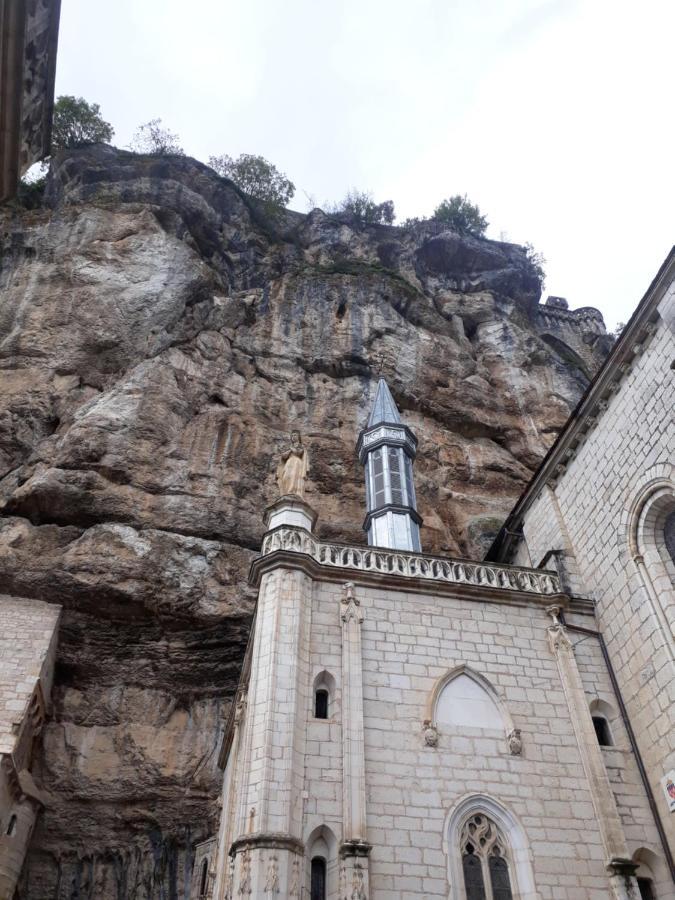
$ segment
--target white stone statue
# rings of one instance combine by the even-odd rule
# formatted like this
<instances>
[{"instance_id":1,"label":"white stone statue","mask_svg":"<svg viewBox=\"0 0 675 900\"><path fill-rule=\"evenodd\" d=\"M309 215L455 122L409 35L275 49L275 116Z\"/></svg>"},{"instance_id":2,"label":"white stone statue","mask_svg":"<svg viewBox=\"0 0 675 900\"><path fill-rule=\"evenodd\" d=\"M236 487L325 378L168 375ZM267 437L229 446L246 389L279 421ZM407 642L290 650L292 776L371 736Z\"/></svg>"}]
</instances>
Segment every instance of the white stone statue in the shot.
<instances>
[{"instance_id":1,"label":"white stone statue","mask_svg":"<svg viewBox=\"0 0 675 900\"><path fill-rule=\"evenodd\" d=\"M299 431L292 431L289 448L283 452L277 470L276 477L280 496L294 495L304 500L305 492L304 482L309 466L308 452L303 447Z\"/></svg>"},{"instance_id":2,"label":"white stone statue","mask_svg":"<svg viewBox=\"0 0 675 900\"><path fill-rule=\"evenodd\" d=\"M439 736L436 727L432 724L431 720L424 720L423 727L423 735L426 746L435 747L438 745L438 740Z\"/></svg>"},{"instance_id":3,"label":"white stone statue","mask_svg":"<svg viewBox=\"0 0 675 900\"><path fill-rule=\"evenodd\" d=\"M512 755L522 755L522 738L520 729L513 729L507 736L508 747Z\"/></svg>"}]
</instances>

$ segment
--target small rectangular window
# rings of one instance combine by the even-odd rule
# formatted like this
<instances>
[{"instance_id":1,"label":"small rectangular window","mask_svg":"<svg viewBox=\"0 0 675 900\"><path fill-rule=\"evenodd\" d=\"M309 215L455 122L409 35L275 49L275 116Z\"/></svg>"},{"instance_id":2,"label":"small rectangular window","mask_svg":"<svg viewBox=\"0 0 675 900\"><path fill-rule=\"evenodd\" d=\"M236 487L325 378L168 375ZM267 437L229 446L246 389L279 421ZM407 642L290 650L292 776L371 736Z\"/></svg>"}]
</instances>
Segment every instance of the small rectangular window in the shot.
<instances>
[{"instance_id":1,"label":"small rectangular window","mask_svg":"<svg viewBox=\"0 0 675 900\"><path fill-rule=\"evenodd\" d=\"M327 690L323 689L317 689L315 696L315 718L324 719L328 719L328 701L329 695Z\"/></svg>"},{"instance_id":2,"label":"small rectangular window","mask_svg":"<svg viewBox=\"0 0 675 900\"><path fill-rule=\"evenodd\" d=\"M310 894L311 900L326 900L326 861L322 858L316 857L311 860L311 869Z\"/></svg>"},{"instance_id":3,"label":"small rectangular window","mask_svg":"<svg viewBox=\"0 0 675 900\"><path fill-rule=\"evenodd\" d=\"M612 746L612 741L607 720L602 716L593 716L592 718L598 742L601 746Z\"/></svg>"}]
</instances>

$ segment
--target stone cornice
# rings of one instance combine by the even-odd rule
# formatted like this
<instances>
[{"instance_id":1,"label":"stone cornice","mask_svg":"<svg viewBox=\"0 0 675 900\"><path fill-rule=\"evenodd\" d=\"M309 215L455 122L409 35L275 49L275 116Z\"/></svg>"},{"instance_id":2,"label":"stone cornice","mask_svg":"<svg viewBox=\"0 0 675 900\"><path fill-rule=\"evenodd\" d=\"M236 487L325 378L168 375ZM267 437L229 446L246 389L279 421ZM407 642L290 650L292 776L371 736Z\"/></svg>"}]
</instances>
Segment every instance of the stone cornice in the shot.
<instances>
[{"instance_id":1,"label":"stone cornice","mask_svg":"<svg viewBox=\"0 0 675 900\"><path fill-rule=\"evenodd\" d=\"M299 839L289 834L284 833L264 832L259 832L238 837L232 844L229 850L229 854L233 855L240 851L259 848L270 849L285 849L300 854L304 853L304 843Z\"/></svg>"},{"instance_id":2,"label":"stone cornice","mask_svg":"<svg viewBox=\"0 0 675 900\"><path fill-rule=\"evenodd\" d=\"M617 392L625 376L642 353L656 329L659 317L658 306L675 276L675 247L673 247L647 292L621 334L605 362L598 372L524 492L513 509L486 556L486 560L502 560L509 557L512 540L516 537L525 514L546 484L555 484L562 475L589 433L594 429L607 406L612 395Z\"/></svg>"},{"instance_id":3,"label":"stone cornice","mask_svg":"<svg viewBox=\"0 0 675 900\"><path fill-rule=\"evenodd\" d=\"M393 589L429 593L446 593L495 602L524 603L540 602L548 605L556 597L568 598L562 591L557 574L552 572L498 564L485 563L371 547L353 546L331 542L321 542L304 529L290 526L282 526L265 534L260 556L251 565L250 582L258 587L263 573L280 566L302 569L318 580L342 582L348 580L388 586Z\"/></svg>"}]
</instances>

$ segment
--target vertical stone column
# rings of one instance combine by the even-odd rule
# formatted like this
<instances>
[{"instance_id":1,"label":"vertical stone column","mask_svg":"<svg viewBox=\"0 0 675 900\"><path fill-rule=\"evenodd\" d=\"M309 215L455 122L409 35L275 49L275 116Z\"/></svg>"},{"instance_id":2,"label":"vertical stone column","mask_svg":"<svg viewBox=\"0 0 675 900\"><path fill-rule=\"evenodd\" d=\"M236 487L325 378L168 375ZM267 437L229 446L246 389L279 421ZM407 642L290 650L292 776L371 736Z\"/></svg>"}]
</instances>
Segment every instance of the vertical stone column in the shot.
<instances>
[{"instance_id":1,"label":"vertical stone column","mask_svg":"<svg viewBox=\"0 0 675 900\"><path fill-rule=\"evenodd\" d=\"M571 642L564 627L559 620L560 606L551 606L547 611L552 615L553 625L548 628L549 645L555 656L591 795L605 850L610 883L615 900L639 900L639 891L634 876L637 866L630 859L623 829L597 737Z\"/></svg>"},{"instance_id":2,"label":"vertical stone column","mask_svg":"<svg viewBox=\"0 0 675 900\"><path fill-rule=\"evenodd\" d=\"M260 586L246 713L241 741L241 759L235 834L230 850L233 858L232 896L263 898L291 896L294 862L303 851L302 835L304 770L306 732L305 723L309 706L309 645L312 586L311 578L300 570L281 568L264 575Z\"/></svg>"},{"instance_id":3,"label":"vertical stone column","mask_svg":"<svg viewBox=\"0 0 675 900\"><path fill-rule=\"evenodd\" d=\"M352 583L347 582L340 606L340 615L342 626L342 724L343 746L343 841L340 851L340 879L339 894L340 900L368 900L369 890L368 855L371 849L366 839L366 808L362 663L361 628L363 614Z\"/></svg>"}]
</instances>

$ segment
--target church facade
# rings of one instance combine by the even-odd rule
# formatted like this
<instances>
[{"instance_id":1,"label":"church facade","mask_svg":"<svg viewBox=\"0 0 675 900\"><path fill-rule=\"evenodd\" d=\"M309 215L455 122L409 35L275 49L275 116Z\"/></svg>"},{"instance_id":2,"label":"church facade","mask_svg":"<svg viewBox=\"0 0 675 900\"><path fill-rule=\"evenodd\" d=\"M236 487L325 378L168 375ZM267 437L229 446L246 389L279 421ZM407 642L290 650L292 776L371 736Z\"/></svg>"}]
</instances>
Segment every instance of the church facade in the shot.
<instances>
[{"instance_id":1,"label":"church facade","mask_svg":"<svg viewBox=\"0 0 675 900\"><path fill-rule=\"evenodd\" d=\"M260 595L242 679L220 756L225 774L218 839L204 846L201 877L194 879L194 896L374 900L437 896L457 900L631 900L674 897L674 803L669 800L668 777L675 779L673 620L675 481L673 467L674 252L667 262L483 563L422 554L412 472L417 441L400 416L385 381L380 380L368 422L356 447L364 467L367 547L319 541L314 532L317 514L303 499L301 478L296 493L282 496L266 513L267 532L250 576Z\"/></svg>"}]
</instances>

